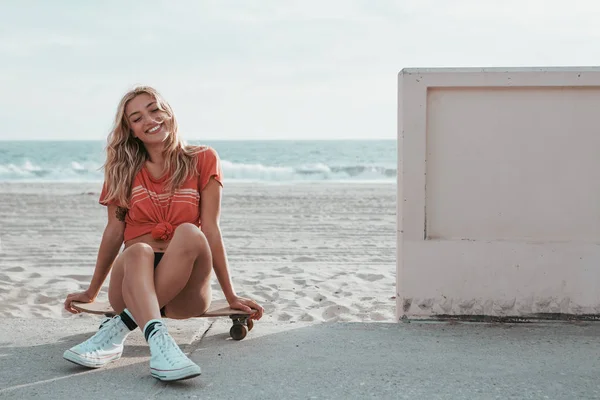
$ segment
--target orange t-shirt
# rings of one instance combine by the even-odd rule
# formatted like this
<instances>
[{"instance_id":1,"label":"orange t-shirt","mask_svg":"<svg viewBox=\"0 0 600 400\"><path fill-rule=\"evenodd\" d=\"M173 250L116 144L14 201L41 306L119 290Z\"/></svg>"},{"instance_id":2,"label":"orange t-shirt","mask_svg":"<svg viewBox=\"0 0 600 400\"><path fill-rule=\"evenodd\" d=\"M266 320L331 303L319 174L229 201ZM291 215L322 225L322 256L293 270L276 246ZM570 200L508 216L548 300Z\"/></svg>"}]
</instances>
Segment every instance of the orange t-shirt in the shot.
<instances>
[{"instance_id":1,"label":"orange t-shirt","mask_svg":"<svg viewBox=\"0 0 600 400\"><path fill-rule=\"evenodd\" d=\"M197 169L201 172L198 176L188 178L173 194L165 193L164 184L168 177L168 173L157 179L152 176L145 165L135 177L133 182L130 200L130 207L127 212L125 220L124 242L148 233L152 234L153 238L160 240L170 240L176 227L183 223L192 223L197 226L201 227L200 214L200 193L213 176L222 186L223 178L220 160L217 153L214 149L208 147L197 155L198 159ZM109 204L105 199L107 192L105 183L100 196L99 203L105 206Z\"/></svg>"}]
</instances>

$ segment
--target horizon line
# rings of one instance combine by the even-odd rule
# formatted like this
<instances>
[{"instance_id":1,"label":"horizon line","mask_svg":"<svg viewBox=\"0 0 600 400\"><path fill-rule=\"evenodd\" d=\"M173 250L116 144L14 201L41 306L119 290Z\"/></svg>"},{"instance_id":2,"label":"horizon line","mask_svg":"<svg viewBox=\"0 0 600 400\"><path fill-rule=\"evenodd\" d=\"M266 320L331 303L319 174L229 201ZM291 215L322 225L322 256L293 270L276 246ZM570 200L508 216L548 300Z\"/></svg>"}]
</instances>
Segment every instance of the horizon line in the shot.
<instances>
[{"instance_id":1,"label":"horizon line","mask_svg":"<svg viewBox=\"0 0 600 400\"><path fill-rule=\"evenodd\" d=\"M249 138L244 139L238 138L227 138L217 139L213 138L193 139L184 139L185 142L198 141L362 141L385 140L393 141L398 139L396 138L364 138L310 138L306 139L302 138L270 138L272 139L262 138L255 139ZM47 142L59 142L63 141L84 142L103 142L107 139L56 139L48 138L14 139L8 139L0 138L0 142L30 142L34 141Z\"/></svg>"}]
</instances>

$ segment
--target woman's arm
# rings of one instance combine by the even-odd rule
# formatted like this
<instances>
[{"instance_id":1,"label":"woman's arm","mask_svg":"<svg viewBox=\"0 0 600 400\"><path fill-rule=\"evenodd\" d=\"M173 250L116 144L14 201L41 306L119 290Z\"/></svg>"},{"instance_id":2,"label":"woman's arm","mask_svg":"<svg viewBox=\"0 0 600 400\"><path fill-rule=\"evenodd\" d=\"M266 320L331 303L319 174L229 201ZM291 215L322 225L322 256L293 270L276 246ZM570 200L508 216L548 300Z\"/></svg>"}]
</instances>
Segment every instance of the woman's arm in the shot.
<instances>
[{"instance_id":1,"label":"woman's arm","mask_svg":"<svg viewBox=\"0 0 600 400\"><path fill-rule=\"evenodd\" d=\"M108 222L104 230L99 249L96 262L95 270L88 289L83 292L68 294L64 304L65 309L73 314L78 312L70 306L72 301L87 302L93 301L97 296L100 291L102 286L123 243L125 223L117 217L118 206L114 205L107 206L108 214Z\"/></svg>"},{"instance_id":2,"label":"woman's arm","mask_svg":"<svg viewBox=\"0 0 600 400\"><path fill-rule=\"evenodd\" d=\"M86 292L90 295L92 299L96 298L101 289L102 285L111 269L112 265L118 254L124 240L125 223L117 218L118 207L114 205L108 205L108 222L103 234L98 253L95 270L89 286Z\"/></svg>"},{"instance_id":3,"label":"woman's arm","mask_svg":"<svg viewBox=\"0 0 600 400\"><path fill-rule=\"evenodd\" d=\"M222 188L218 181L211 179L201 193L201 207L200 214L202 231L206 237L212 253L214 271L225 296L229 302L235 300L236 296L229 272L228 262L219 223L220 219Z\"/></svg>"},{"instance_id":4,"label":"woman's arm","mask_svg":"<svg viewBox=\"0 0 600 400\"><path fill-rule=\"evenodd\" d=\"M210 179L208 183L201 193L201 229L207 239L212 253L213 265L213 269L225 296L231 308L240 309L250 313L250 307L259 311L254 316L257 320L262 316L263 308L252 300L239 297L234 290L229 270L228 262L219 223L221 206L222 188L219 182L214 179Z\"/></svg>"}]
</instances>

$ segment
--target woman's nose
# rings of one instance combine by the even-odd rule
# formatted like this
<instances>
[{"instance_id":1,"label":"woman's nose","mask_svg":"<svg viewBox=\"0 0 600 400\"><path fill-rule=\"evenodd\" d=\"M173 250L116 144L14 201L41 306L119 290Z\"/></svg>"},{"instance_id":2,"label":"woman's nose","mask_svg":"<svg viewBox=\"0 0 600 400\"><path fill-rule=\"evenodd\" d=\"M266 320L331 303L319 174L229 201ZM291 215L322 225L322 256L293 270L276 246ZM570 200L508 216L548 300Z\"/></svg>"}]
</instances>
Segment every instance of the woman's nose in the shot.
<instances>
[{"instance_id":1,"label":"woman's nose","mask_svg":"<svg viewBox=\"0 0 600 400\"><path fill-rule=\"evenodd\" d=\"M157 116L148 115L145 119L145 124L146 128L149 128L161 122Z\"/></svg>"}]
</instances>

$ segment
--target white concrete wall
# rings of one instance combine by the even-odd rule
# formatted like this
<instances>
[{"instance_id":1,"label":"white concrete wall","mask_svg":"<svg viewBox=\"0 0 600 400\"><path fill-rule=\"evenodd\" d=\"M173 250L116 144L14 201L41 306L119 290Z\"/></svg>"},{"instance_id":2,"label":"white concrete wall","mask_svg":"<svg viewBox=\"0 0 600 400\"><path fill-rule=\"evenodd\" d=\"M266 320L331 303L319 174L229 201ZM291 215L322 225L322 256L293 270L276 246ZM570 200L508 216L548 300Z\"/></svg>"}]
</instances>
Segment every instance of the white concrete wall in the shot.
<instances>
[{"instance_id":1,"label":"white concrete wall","mask_svg":"<svg viewBox=\"0 0 600 400\"><path fill-rule=\"evenodd\" d=\"M399 74L398 121L398 229L397 302L398 318L441 318L445 315L542 318L553 318L552 314L600 315L600 68L533 68L529 69L405 69Z\"/></svg>"}]
</instances>

